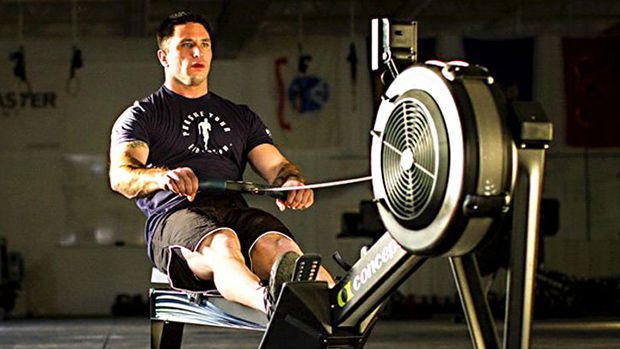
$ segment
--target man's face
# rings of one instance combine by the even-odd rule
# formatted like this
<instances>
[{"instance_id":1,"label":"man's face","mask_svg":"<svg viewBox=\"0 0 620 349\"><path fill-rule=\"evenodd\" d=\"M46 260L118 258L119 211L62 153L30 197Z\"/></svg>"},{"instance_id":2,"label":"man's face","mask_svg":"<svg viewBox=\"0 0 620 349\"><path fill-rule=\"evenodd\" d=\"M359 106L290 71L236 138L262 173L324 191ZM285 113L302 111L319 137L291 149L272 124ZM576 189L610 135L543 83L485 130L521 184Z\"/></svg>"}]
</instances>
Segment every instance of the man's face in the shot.
<instances>
[{"instance_id":1,"label":"man's face","mask_svg":"<svg viewBox=\"0 0 620 349\"><path fill-rule=\"evenodd\" d=\"M196 86L205 82L209 72L212 58L211 41L209 34L202 24L196 23L187 23L175 26L174 35L164 41L162 49L159 53L160 61L165 69L166 75L171 77L178 82L186 86Z\"/></svg>"}]
</instances>

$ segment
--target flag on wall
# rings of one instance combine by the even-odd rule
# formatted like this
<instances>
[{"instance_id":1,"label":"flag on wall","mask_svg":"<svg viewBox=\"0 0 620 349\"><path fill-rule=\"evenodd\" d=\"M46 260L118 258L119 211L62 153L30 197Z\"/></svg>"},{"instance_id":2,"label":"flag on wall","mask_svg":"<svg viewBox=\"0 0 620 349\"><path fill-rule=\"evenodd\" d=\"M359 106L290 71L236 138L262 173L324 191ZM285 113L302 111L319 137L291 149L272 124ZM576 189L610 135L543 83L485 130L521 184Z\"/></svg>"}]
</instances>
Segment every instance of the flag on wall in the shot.
<instances>
[{"instance_id":1,"label":"flag on wall","mask_svg":"<svg viewBox=\"0 0 620 349\"><path fill-rule=\"evenodd\" d=\"M620 38L577 39L565 38L563 44L565 87L567 118L566 136L567 144L574 146L603 147L620 146L620 113L618 109L618 81L620 81Z\"/></svg>"},{"instance_id":2,"label":"flag on wall","mask_svg":"<svg viewBox=\"0 0 620 349\"><path fill-rule=\"evenodd\" d=\"M275 70L275 81L277 89L276 101L277 107L276 113L278 130L271 130L277 132L277 142L289 147L301 149L314 148L326 148L340 146L340 124L342 120L341 104L348 102L343 96L342 89L348 88L344 84L348 70L343 69L346 65L346 53L341 49L340 41L324 39L316 43L311 40L306 41L301 52L297 49L297 45L290 45L290 50L283 50L272 56Z\"/></svg>"},{"instance_id":3,"label":"flag on wall","mask_svg":"<svg viewBox=\"0 0 620 349\"><path fill-rule=\"evenodd\" d=\"M463 39L465 58L469 63L481 65L487 68L496 81L502 88L508 100L532 100L533 62L533 52L534 42L533 38L524 38L520 39L496 40Z\"/></svg>"},{"instance_id":4,"label":"flag on wall","mask_svg":"<svg viewBox=\"0 0 620 349\"><path fill-rule=\"evenodd\" d=\"M247 104L258 114L268 127L276 144L286 150L313 151L320 149L340 149L344 147L359 146L357 139L369 137L368 132L372 101L369 88L367 71L361 68L357 71L356 78L352 79L352 66L365 67L367 63L365 55L359 54L363 49L363 37L354 38L359 60L355 65L351 53L352 38L333 36L308 36L304 38L302 55L310 55L310 59L301 60L296 36L267 38L253 41L245 48L244 57L230 62L218 62L224 69L218 68L210 78L210 86L217 86L217 91L239 103ZM300 61L307 66L300 69Z\"/></svg>"}]
</instances>

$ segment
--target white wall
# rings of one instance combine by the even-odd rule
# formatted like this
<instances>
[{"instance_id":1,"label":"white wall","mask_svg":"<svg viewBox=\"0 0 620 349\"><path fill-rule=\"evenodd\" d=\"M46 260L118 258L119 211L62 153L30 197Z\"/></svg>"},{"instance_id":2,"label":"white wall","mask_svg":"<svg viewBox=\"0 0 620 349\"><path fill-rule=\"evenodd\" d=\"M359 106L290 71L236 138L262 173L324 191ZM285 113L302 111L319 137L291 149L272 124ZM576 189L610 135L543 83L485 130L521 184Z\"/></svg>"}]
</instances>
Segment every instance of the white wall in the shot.
<instances>
[{"instance_id":1,"label":"white wall","mask_svg":"<svg viewBox=\"0 0 620 349\"><path fill-rule=\"evenodd\" d=\"M2 140L0 183L6 202L0 216L0 234L7 237L10 250L20 252L25 259L26 273L23 292L18 300L17 314L49 315L64 314L108 314L117 293L146 294L150 267L146 257L142 229L144 218L131 202L108 190L106 167L100 165L106 162L110 128L119 113L136 99L144 96L159 87L162 75L151 40L86 40L80 43L84 58L84 67L78 71L80 90L75 96L65 93L72 43L59 40L43 41L29 40L25 46L28 77L34 92L55 91L57 96L54 108L35 109L30 107L2 110L0 117L0 136ZM240 103L248 103L261 114L272 129L276 128L273 103L275 87L272 62L265 55L232 61L214 61L210 82L213 90ZM362 121L354 121L339 147L317 152L283 149L285 153L301 165L312 180L364 174L368 172L368 160L366 156L367 130L372 118L369 107L360 107L358 113L364 115ZM340 226L340 213L333 214L327 202L334 202L338 212L357 209L358 200L370 197L370 186L362 186L317 195L318 200L325 203L310 211L304 218L286 211L284 218L309 250L330 250ZM0 66L0 93L27 91L12 75L12 64L3 54ZM122 239L124 247L97 244L95 231L112 233L111 242ZM18 46L12 42L0 42L0 52L10 52ZM361 88L357 100L370 105L368 93ZM360 69L360 86L370 85ZM291 65L296 66L296 57L291 57ZM360 136L356 129L365 129ZM259 200L258 205L267 205Z\"/></svg>"},{"instance_id":2,"label":"white wall","mask_svg":"<svg viewBox=\"0 0 620 349\"><path fill-rule=\"evenodd\" d=\"M143 217L130 202L109 191L105 172L68 160L70 154L85 154L94 159L106 159L110 126L118 114L135 99L143 96L160 86L162 76L151 40L134 39L130 40L94 40L81 42L85 67L78 72L82 87L76 96L67 95L64 90L72 44L63 40L39 41L30 39L26 45L28 74L35 91L57 91L56 108L44 109L25 108L18 112L0 113L0 165L0 191L6 202L0 212L0 234L8 237L9 249L22 253L26 263L25 287L18 301L18 314L28 312L37 315L73 314L108 314L115 295L121 293L146 293L150 268L141 239ZM545 195L561 199L561 230L558 236L547 239L547 267L573 274L596 276L618 274L620 266L613 253L620 245L619 199L620 193L618 148L598 152L589 159L591 206L590 228L586 227L584 150L566 146L564 140L564 108L560 37L542 36L537 39L535 63L535 96L544 106L555 126L556 140L548 156ZM324 150L284 149L285 154L300 165L312 182L369 173L368 132L373 119L363 42L360 38L357 45L360 59L356 111L348 110L346 102L341 103L339 124L343 131L341 145ZM235 61L215 61L210 82L213 90L238 102L250 104L272 129L277 129L274 108L275 84L272 55L275 45L294 45L294 40L277 38L267 43L258 42L248 48L243 57ZM371 187L364 185L317 192L317 204L305 213L286 212L282 215L307 251L321 252L328 267L339 273L329 256L337 248L352 260L364 240L337 240L342 212L357 210L359 200L371 198ZM446 260L434 260L421 269L402 290L422 294L452 295L454 291ZM125 247L97 246L92 239L94 230L103 226L116 231L115 239L124 239ZM0 92L21 90L11 73L12 64L0 54ZM344 59L338 61L341 80L333 94L341 101L351 100L347 65ZM440 39L438 47L451 56L460 50L460 41L448 36ZM324 40L337 40L338 55L346 54L348 38ZM77 244L71 247L61 247L58 241L74 234ZM273 210L271 201L260 198L250 198L255 205ZM17 46L12 42L0 42L0 52L9 52ZM319 46L322 38L309 38ZM290 64L296 64L295 57L289 57Z\"/></svg>"},{"instance_id":3,"label":"white wall","mask_svg":"<svg viewBox=\"0 0 620 349\"><path fill-rule=\"evenodd\" d=\"M82 43L85 67L77 73L81 81L81 89L75 97L64 92L71 52L71 43L57 40L45 41L28 40L26 47L27 72L33 91L53 91L57 92L56 107L42 109L24 108L17 111L3 111L0 124L2 138L0 183L5 201L0 219L0 234L7 236L9 249L22 253L26 267L24 288L18 301L17 313L31 313L35 315L72 314L108 314L116 293L143 293L148 285L147 278L150 270L142 246L133 245L121 248L95 246L86 244L63 248L59 244L60 239L71 232L83 237L90 235L101 217L117 218L115 213L120 213L136 222L117 222L139 232L142 218L132 204L109 192L104 170L82 177L67 159L70 154L93 154L105 160L108 145L109 131L114 118L131 100L144 95L146 91L157 88L161 74L154 62L150 42L131 40L106 40ZM0 75L0 92L25 90L11 75L12 64L2 56ZM11 42L1 42L0 49L3 53L12 50L17 46ZM96 222L91 226L83 226L86 221Z\"/></svg>"}]
</instances>

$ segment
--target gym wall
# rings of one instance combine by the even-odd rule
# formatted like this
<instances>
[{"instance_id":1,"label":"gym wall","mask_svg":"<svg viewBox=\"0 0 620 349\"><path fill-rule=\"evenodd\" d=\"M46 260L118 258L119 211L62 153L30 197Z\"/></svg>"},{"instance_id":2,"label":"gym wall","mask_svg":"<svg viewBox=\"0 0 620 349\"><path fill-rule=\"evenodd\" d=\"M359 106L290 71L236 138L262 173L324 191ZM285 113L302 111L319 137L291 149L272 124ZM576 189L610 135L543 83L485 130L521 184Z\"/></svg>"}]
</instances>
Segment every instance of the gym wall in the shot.
<instances>
[{"instance_id":1,"label":"gym wall","mask_svg":"<svg viewBox=\"0 0 620 349\"><path fill-rule=\"evenodd\" d=\"M109 190L107 180L107 153L111 124L125 107L159 87L163 76L155 55L155 46L151 39L81 40L85 66L76 73L81 83L74 96L66 91L72 44L67 40L26 40L25 48L28 79L36 96L22 95L26 90L13 75L7 53L0 56L0 93L6 101L13 92L20 103L0 109L0 186L5 202L0 213L0 235L7 236L9 249L22 253L26 266L24 288L18 300L16 315L108 315L115 296L121 293L146 295L150 271L142 236L143 217L132 203ZM620 271L614 252L620 247L620 151L616 148L586 150L566 145L564 97L561 38L553 35L535 37L533 97L542 103L555 128L556 140L548 154L544 197L560 199L560 230L557 236L546 238L545 262L548 268L579 276L617 275ZM252 43L237 60L214 60L210 82L211 90L240 103L247 103L262 116L286 155L301 166L311 182L362 175L369 172L368 147L373 116L364 37L356 38L359 61L355 96L351 92L349 66L345 59L348 52L349 36L308 37L303 49L319 57L325 47L331 47L331 103L337 104L330 111L334 129L299 127L306 133L336 132L328 144L296 144L287 133L279 128L276 113L277 94L274 58L288 56L287 74L294 74L297 62L295 37L273 38ZM284 212L283 216L306 250L321 253L327 266L336 273L341 273L329 256L338 248L352 262L365 239L337 240L342 213L357 210L359 201L372 197L370 185L364 185L317 192L316 206L305 212ZM446 261L437 259L426 265L402 287L403 292L424 295L452 296L455 291ZM451 57L462 55L461 37L456 36L437 37L437 51ZM273 202L264 198L249 198L252 203L275 212ZM17 48L15 42L0 41L0 52L9 53ZM248 174L247 179L258 180L255 175Z\"/></svg>"}]
</instances>

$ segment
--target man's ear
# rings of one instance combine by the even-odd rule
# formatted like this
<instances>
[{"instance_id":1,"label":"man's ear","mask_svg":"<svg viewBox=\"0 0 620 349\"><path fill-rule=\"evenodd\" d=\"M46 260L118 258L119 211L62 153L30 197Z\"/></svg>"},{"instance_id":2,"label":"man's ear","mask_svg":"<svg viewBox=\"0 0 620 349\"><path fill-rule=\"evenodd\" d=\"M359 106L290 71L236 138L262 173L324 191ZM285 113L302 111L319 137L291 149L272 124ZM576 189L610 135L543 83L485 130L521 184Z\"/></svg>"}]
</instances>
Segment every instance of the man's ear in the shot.
<instances>
[{"instance_id":1,"label":"man's ear","mask_svg":"<svg viewBox=\"0 0 620 349\"><path fill-rule=\"evenodd\" d=\"M157 54L160 64L165 68L167 68L169 65L167 59L167 53L162 49L158 49Z\"/></svg>"}]
</instances>

